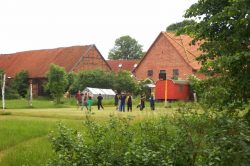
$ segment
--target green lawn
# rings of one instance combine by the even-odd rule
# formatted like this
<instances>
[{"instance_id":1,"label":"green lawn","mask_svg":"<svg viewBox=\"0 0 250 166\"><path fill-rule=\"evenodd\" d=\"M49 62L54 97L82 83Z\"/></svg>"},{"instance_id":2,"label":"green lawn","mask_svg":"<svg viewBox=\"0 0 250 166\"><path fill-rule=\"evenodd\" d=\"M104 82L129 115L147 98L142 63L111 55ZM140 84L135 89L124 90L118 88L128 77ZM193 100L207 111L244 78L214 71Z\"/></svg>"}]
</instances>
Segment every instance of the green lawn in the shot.
<instances>
[{"instance_id":1,"label":"green lawn","mask_svg":"<svg viewBox=\"0 0 250 166\"><path fill-rule=\"evenodd\" d=\"M49 101L37 101L37 108L40 104L45 107L34 109L19 109L27 106L25 104L21 105L26 101L15 100L7 101L8 110L6 109L7 112L11 112L11 115L0 115L0 166L36 165L40 165L45 163L47 159L53 157L53 152L51 146L49 142L49 135L51 131L56 130L57 124L60 122L64 123L73 128L79 130L83 130L82 123L84 120L86 115L86 111L77 110L74 104L68 104L68 108L49 108L45 109L48 105ZM157 117L162 114L168 114L171 116L173 112L171 109L167 109L163 107L158 107L156 112L152 112L148 107L143 111L139 111L136 107L132 113L124 112L126 113L117 112L114 107L110 106L105 106L105 109L100 111L97 110L96 106L93 106L93 116L96 120L101 121L105 120L111 115L122 116L126 117L129 116L133 116L135 120L141 120L146 118L150 118ZM18 109L12 109L17 107Z\"/></svg>"}]
</instances>

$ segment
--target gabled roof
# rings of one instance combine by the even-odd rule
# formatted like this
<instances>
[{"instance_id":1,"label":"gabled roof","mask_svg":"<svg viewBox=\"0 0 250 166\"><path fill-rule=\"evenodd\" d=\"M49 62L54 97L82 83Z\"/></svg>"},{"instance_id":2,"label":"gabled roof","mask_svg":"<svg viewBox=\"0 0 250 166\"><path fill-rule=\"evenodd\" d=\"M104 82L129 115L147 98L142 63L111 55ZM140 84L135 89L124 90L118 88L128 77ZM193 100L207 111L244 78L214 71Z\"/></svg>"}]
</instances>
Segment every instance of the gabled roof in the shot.
<instances>
[{"instance_id":1,"label":"gabled roof","mask_svg":"<svg viewBox=\"0 0 250 166\"><path fill-rule=\"evenodd\" d=\"M200 46L200 44L202 43L198 42L194 45L190 45L191 41L194 39L187 35L183 35L177 36L175 34L171 33L163 32L163 33L166 37L171 43L179 53L184 59L192 68L196 70L200 69L201 65L196 59L198 57L203 53L202 51L198 50Z\"/></svg>"},{"instance_id":2,"label":"gabled roof","mask_svg":"<svg viewBox=\"0 0 250 166\"><path fill-rule=\"evenodd\" d=\"M93 48L97 50L99 52L95 46L96 45L86 45L84 46L78 46L66 47L51 49L37 50L20 52L12 54L1 54L0 57L0 68L4 70L8 76L14 77L14 75L22 70L24 70L28 71L29 75L30 78L41 77L45 77L47 71L48 71L51 63L64 67L67 72L74 70L74 69L79 61L82 57L87 55L89 50ZM100 57L106 62L102 56Z\"/></svg>"},{"instance_id":3,"label":"gabled roof","mask_svg":"<svg viewBox=\"0 0 250 166\"><path fill-rule=\"evenodd\" d=\"M196 45L190 45L190 42L194 39L187 35L183 35L177 36L175 34L167 32L161 32L158 36L145 55L141 60L137 66L134 70L134 71L138 68L150 51L154 46L162 35L167 40L168 40L178 53L185 61L187 64L195 70L201 69L200 68L201 66L195 58L196 58L202 54L202 51L198 50L199 46L200 48L200 43L196 43Z\"/></svg>"},{"instance_id":4,"label":"gabled roof","mask_svg":"<svg viewBox=\"0 0 250 166\"><path fill-rule=\"evenodd\" d=\"M125 70L130 71L132 72L139 62L141 60L107 60L108 63L112 70L112 71L117 72L121 69Z\"/></svg>"}]
</instances>

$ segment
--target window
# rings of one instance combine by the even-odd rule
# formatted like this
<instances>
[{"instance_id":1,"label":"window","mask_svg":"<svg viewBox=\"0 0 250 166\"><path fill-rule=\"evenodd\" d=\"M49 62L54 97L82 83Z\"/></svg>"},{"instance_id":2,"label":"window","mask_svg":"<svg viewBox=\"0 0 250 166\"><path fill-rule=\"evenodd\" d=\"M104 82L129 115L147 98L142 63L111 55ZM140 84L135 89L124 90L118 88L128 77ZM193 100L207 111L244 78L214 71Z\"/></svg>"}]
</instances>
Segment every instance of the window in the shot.
<instances>
[{"instance_id":1,"label":"window","mask_svg":"<svg viewBox=\"0 0 250 166\"><path fill-rule=\"evenodd\" d=\"M147 76L150 77L154 76L153 75L153 70L148 70L147 72Z\"/></svg>"},{"instance_id":2,"label":"window","mask_svg":"<svg viewBox=\"0 0 250 166\"><path fill-rule=\"evenodd\" d=\"M178 79L179 75L179 70L177 69L173 69L173 79Z\"/></svg>"},{"instance_id":3,"label":"window","mask_svg":"<svg viewBox=\"0 0 250 166\"><path fill-rule=\"evenodd\" d=\"M167 76L166 70L160 70L159 77L160 80L166 80Z\"/></svg>"}]
</instances>

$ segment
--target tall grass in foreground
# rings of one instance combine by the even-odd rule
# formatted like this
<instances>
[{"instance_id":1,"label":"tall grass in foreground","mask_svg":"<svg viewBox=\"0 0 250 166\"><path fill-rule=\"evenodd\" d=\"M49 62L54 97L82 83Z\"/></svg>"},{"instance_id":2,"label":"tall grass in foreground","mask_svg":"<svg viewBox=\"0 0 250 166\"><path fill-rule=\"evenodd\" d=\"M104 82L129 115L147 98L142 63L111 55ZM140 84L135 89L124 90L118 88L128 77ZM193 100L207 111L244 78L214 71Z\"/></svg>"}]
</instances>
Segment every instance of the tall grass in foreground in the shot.
<instances>
[{"instance_id":1,"label":"tall grass in foreground","mask_svg":"<svg viewBox=\"0 0 250 166\"><path fill-rule=\"evenodd\" d=\"M29 140L28 140L20 144L18 144L14 147L12 147L3 152L5 153L0 163L1 166L29 166L31 165L38 166L45 163L47 159L52 157L55 155L52 150L51 144L49 143L47 135L43 137L36 138Z\"/></svg>"},{"instance_id":2,"label":"tall grass in foreground","mask_svg":"<svg viewBox=\"0 0 250 166\"><path fill-rule=\"evenodd\" d=\"M72 127L81 131L83 130L82 125L82 121L72 118L68 120L62 120L56 117L52 118L25 116L26 114L16 116L18 109L16 112L12 112L12 115L6 116L0 116L0 166L7 166L11 165L15 166L32 165L37 165L44 164L48 158L52 157L54 153L53 152L51 146L48 141L48 136L51 131L55 129L56 125L61 121L66 124ZM28 112L32 112L34 116L38 116L39 112L29 110L25 110ZM64 111L65 117L68 112ZM53 110L50 110L52 115ZM26 111L24 110L18 110L21 111Z\"/></svg>"},{"instance_id":3,"label":"tall grass in foreground","mask_svg":"<svg viewBox=\"0 0 250 166\"><path fill-rule=\"evenodd\" d=\"M0 150L6 149L6 148L14 146L19 143L22 142L26 141L32 138L40 137L45 135L50 131L51 131L53 126L55 126L55 124L46 122L42 120L36 119L26 119L28 118L23 119L19 118L14 118L16 119L9 119L1 120L0 118Z\"/></svg>"}]
</instances>

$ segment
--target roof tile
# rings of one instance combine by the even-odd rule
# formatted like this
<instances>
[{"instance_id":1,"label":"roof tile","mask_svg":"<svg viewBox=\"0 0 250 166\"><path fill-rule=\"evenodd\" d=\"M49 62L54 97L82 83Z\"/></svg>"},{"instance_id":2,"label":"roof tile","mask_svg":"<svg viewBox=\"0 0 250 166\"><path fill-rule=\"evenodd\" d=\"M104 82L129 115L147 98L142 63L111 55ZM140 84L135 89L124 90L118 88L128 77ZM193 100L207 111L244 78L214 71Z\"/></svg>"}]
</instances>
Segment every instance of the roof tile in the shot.
<instances>
[{"instance_id":1,"label":"roof tile","mask_svg":"<svg viewBox=\"0 0 250 166\"><path fill-rule=\"evenodd\" d=\"M121 69L129 71L131 71L136 67L140 60L109 60L107 61L110 66L112 69L112 71L117 72L118 72L120 68L119 65L122 64Z\"/></svg>"},{"instance_id":2,"label":"roof tile","mask_svg":"<svg viewBox=\"0 0 250 166\"><path fill-rule=\"evenodd\" d=\"M1 54L0 57L0 68L5 70L6 74L9 76L14 77L14 75L18 72L22 70L25 70L29 72L29 76L30 78L39 77L45 77L47 71L52 63L61 66L63 66L67 72L69 72L75 64L91 45L87 45L85 46L78 46L66 47L51 49L37 50L20 52L12 54Z\"/></svg>"}]
</instances>

